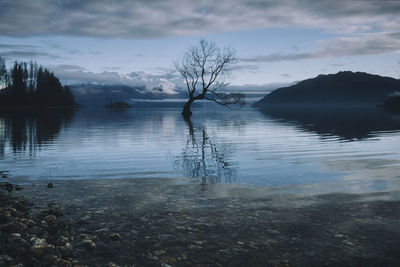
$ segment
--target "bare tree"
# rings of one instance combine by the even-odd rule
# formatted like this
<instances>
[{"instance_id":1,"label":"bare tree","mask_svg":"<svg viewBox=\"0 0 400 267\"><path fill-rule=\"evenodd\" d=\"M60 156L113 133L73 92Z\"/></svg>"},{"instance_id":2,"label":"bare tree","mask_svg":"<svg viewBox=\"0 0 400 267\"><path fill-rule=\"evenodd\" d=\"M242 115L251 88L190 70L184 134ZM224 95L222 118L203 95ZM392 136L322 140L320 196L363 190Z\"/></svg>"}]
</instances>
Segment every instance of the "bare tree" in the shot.
<instances>
[{"instance_id":1,"label":"bare tree","mask_svg":"<svg viewBox=\"0 0 400 267\"><path fill-rule=\"evenodd\" d=\"M224 76L229 72L228 66L235 62L235 51L229 47L222 50L215 45L215 43L201 39L199 45L191 47L180 60L174 62L175 67L185 80L189 99L184 106L182 113L185 118L190 118L192 113L190 109L192 103L197 100L203 99L215 102L221 105L227 106L235 104L244 105L244 94L234 93L223 93L220 91L228 85L223 80Z\"/></svg>"}]
</instances>

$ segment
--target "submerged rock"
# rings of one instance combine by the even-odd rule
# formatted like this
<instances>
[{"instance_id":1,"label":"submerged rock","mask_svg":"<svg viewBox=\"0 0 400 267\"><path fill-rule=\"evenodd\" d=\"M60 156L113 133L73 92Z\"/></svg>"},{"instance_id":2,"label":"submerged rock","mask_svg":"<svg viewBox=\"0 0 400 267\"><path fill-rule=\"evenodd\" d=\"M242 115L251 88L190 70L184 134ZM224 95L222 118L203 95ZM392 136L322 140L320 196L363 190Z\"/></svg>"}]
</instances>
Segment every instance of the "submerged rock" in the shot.
<instances>
[{"instance_id":1,"label":"submerged rock","mask_svg":"<svg viewBox=\"0 0 400 267\"><path fill-rule=\"evenodd\" d=\"M19 186L20 185L15 185L15 187L14 187L16 191L20 191L23 190L23 187Z\"/></svg>"},{"instance_id":2,"label":"submerged rock","mask_svg":"<svg viewBox=\"0 0 400 267\"><path fill-rule=\"evenodd\" d=\"M61 259L57 259L56 261L56 265L59 267L72 267L72 263L69 261Z\"/></svg>"},{"instance_id":3,"label":"submerged rock","mask_svg":"<svg viewBox=\"0 0 400 267\"><path fill-rule=\"evenodd\" d=\"M87 239L83 240L80 244L80 246L81 246L87 249L96 249L96 243L93 241L89 239Z\"/></svg>"},{"instance_id":4,"label":"submerged rock","mask_svg":"<svg viewBox=\"0 0 400 267\"><path fill-rule=\"evenodd\" d=\"M121 238L120 234L118 233L111 233L113 234L109 234L108 237L110 239L115 241L119 241Z\"/></svg>"},{"instance_id":5,"label":"submerged rock","mask_svg":"<svg viewBox=\"0 0 400 267\"><path fill-rule=\"evenodd\" d=\"M57 219L54 215L48 215L44 217L44 219L48 225L51 225L56 223Z\"/></svg>"},{"instance_id":6,"label":"submerged rock","mask_svg":"<svg viewBox=\"0 0 400 267\"><path fill-rule=\"evenodd\" d=\"M72 258L74 254L74 247L68 242L72 239L69 220L58 218L63 215L61 208L55 203L50 203L47 210L40 211L39 214L34 216L30 214L30 209L32 204L21 197L17 197L0 190L0 266L72 266ZM9 185L3 183L0 187L4 190L8 191L12 188L18 188L17 186ZM79 265L78 261L74 260L74 264Z\"/></svg>"},{"instance_id":7,"label":"submerged rock","mask_svg":"<svg viewBox=\"0 0 400 267\"><path fill-rule=\"evenodd\" d=\"M14 187L12 184L5 182L1 182L0 185L0 187L4 189L9 192L13 191Z\"/></svg>"}]
</instances>

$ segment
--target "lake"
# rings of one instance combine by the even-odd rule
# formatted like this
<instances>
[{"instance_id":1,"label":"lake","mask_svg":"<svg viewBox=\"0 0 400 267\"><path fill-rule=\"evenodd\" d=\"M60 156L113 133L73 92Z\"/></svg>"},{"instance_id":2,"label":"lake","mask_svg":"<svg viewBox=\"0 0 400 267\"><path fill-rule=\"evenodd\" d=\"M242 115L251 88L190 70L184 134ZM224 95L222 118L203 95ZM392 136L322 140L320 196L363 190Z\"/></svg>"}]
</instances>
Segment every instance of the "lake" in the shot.
<instances>
[{"instance_id":1,"label":"lake","mask_svg":"<svg viewBox=\"0 0 400 267\"><path fill-rule=\"evenodd\" d=\"M156 178L154 179L179 178L179 183L205 183L209 184L228 183L265 188L277 192L298 192L311 193L388 191L399 189L400 167L400 116L387 113L378 108L369 110L271 110L262 112L255 109L229 110L222 108L195 108L191 123L182 119L179 109L134 109L112 110L102 109L67 111L48 110L44 111L26 111L0 112L0 168L3 178L23 184L41 180L58 181L79 180Z\"/></svg>"}]
</instances>

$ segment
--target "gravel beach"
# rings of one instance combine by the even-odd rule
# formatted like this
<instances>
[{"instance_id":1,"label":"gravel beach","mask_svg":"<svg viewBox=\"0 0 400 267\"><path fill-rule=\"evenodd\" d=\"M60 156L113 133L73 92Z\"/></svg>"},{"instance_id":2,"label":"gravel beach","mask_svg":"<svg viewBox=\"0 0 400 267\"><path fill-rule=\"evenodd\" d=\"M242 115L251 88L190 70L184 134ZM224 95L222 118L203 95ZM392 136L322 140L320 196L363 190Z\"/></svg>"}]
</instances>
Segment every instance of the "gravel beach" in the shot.
<instances>
[{"instance_id":1,"label":"gravel beach","mask_svg":"<svg viewBox=\"0 0 400 267\"><path fill-rule=\"evenodd\" d=\"M49 181L36 181L19 185L18 190L1 191L1 265L10 266L245 266L400 266L400 206L399 191L390 192L306 194L281 191L275 189L224 184L212 185L200 185L196 183L188 183L183 179L122 179L116 180L56 181L51 189L47 187Z\"/></svg>"}]
</instances>

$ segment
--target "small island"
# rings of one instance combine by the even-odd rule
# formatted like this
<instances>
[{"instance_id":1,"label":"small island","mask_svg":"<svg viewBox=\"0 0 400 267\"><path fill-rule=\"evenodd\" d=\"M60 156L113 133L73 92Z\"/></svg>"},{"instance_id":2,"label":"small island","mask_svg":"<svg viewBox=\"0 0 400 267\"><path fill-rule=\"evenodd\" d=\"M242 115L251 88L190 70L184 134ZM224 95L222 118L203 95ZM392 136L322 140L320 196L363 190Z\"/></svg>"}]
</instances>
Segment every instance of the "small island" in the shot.
<instances>
[{"instance_id":1,"label":"small island","mask_svg":"<svg viewBox=\"0 0 400 267\"><path fill-rule=\"evenodd\" d=\"M133 106L125 102L121 101L117 101L115 102L111 102L108 104L103 106L104 108L117 109L121 109L132 108Z\"/></svg>"}]
</instances>

